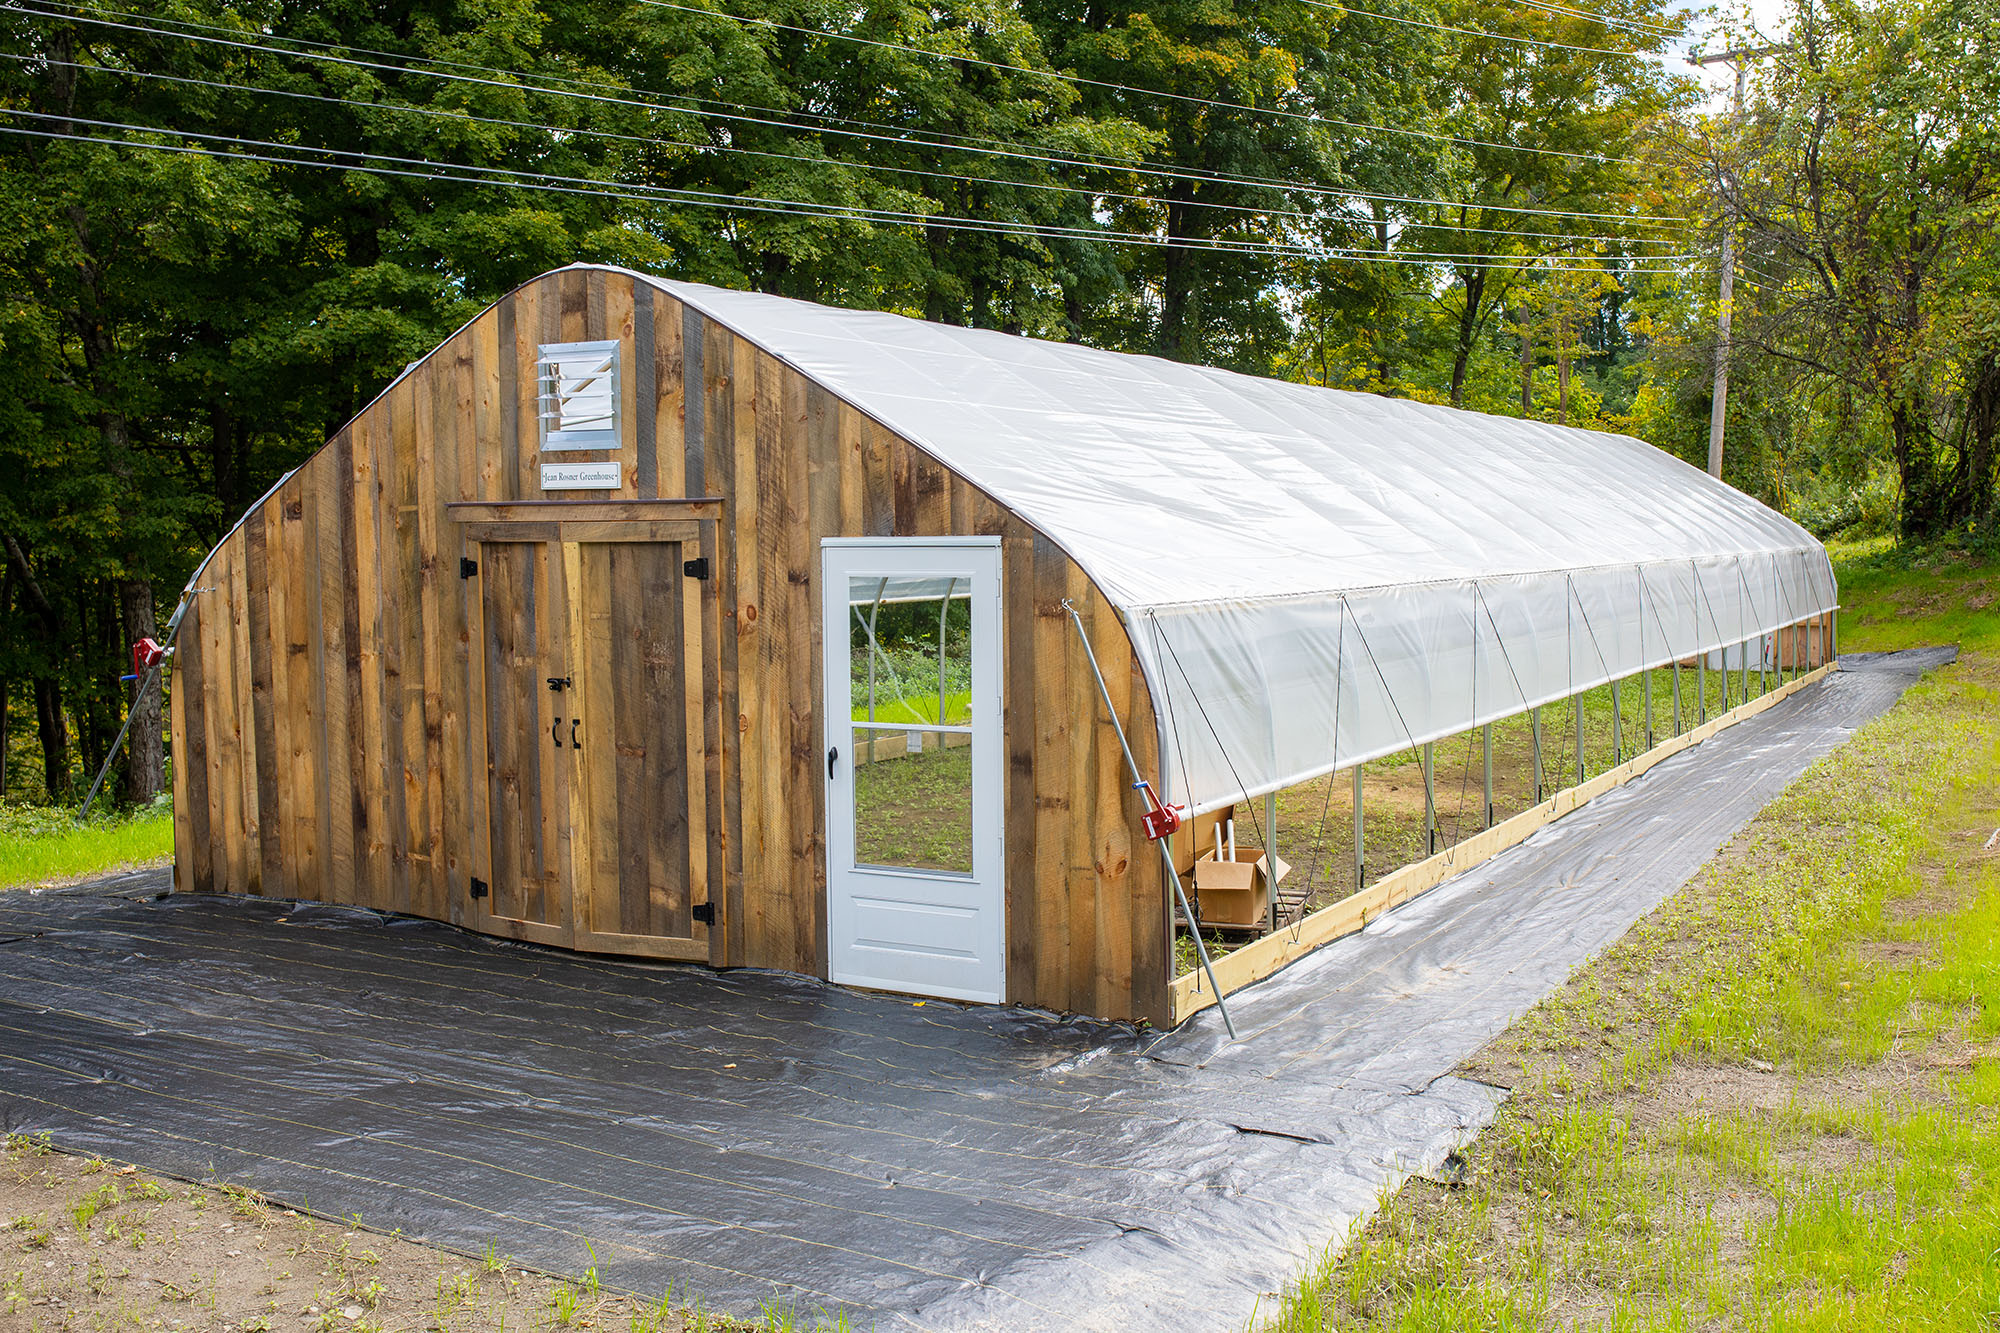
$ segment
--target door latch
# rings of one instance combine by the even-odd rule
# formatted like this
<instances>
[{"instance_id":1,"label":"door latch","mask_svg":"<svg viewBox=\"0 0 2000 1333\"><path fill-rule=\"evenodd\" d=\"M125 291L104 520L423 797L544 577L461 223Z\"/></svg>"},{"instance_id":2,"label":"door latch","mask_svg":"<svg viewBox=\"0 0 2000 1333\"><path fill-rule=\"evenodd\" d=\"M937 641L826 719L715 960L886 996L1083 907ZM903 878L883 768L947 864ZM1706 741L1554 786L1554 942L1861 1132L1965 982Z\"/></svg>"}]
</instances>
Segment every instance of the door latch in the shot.
<instances>
[{"instance_id":1,"label":"door latch","mask_svg":"<svg viewBox=\"0 0 2000 1333\"><path fill-rule=\"evenodd\" d=\"M573 682L569 676L563 677L551 677L546 679L551 692L559 692L570 687Z\"/></svg>"}]
</instances>

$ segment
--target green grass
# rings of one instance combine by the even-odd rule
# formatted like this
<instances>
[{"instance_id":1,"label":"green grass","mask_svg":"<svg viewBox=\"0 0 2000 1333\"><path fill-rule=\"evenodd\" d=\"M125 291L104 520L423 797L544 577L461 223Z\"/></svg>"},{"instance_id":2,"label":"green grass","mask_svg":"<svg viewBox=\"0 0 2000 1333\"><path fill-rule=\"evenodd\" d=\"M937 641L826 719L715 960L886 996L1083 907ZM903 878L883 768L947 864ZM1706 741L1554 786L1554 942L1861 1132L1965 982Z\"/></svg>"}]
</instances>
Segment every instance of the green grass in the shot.
<instances>
[{"instance_id":1,"label":"green grass","mask_svg":"<svg viewBox=\"0 0 2000 1333\"><path fill-rule=\"evenodd\" d=\"M69 810L0 804L0 890L92 877L127 867L159 863L172 857L173 833L171 808L164 804L133 814L95 815L81 822Z\"/></svg>"},{"instance_id":2,"label":"green grass","mask_svg":"<svg viewBox=\"0 0 2000 1333\"><path fill-rule=\"evenodd\" d=\"M863 864L921 868L963 873L972 871L972 750L959 746L855 765L856 857Z\"/></svg>"},{"instance_id":3,"label":"green grass","mask_svg":"<svg viewBox=\"0 0 2000 1333\"><path fill-rule=\"evenodd\" d=\"M1728 1329L1993 1328L2000 1299L2000 851L1987 847L2000 825L2000 618L1990 594L2000 571L1955 557L1871 550L1841 552L1845 650L1959 641L1968 655L1930 678L1790 788L1685 890L1590 965L1464 1071L1515 1090L1493 1126L1470 1151L1470 1182L1458 1189L1415 1181L1305 1277L1279 1310L1275 1329Z\"/></svg>"},{"instance_id":4,"label":"green grass","mask_svg":"<svg viewBox=\"0 0 2000 1333\"><path fill-rule=\"evenodd\" d=\"M878 697L874 722L892 724L933 724L962 725L970 721L970 690L962 690L945 694L943 719L939 718L938 700L934 694L913 699ZM853 707L853 721L860 722L869 721L866 701Z\"/></svg>"},{"instance_id":5,"label":"green grass","mask_svg":"<svg viewBox=\"0 0 2000 1333\"><path fill-rule=\"evenodd\" d=\"M1953 547L1906 551L1883 540L1833 548L1844 610L1839 621L1839 646L1842 651L1890 651L1933 644L1956 643L1966 652L2000 652L2000 566Z\"/></svg>"}]
</instances>

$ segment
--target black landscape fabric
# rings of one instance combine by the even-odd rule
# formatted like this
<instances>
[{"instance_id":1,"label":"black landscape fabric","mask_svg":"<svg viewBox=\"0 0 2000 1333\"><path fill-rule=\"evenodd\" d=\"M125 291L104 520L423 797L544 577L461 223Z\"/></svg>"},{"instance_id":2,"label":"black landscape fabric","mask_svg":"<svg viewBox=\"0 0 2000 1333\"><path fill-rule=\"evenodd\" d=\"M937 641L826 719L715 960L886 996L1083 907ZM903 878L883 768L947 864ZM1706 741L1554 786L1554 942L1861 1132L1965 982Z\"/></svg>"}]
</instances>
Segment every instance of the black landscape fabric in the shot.
<instances>
[{"instance_id":1,"label":"black landscape fabric","mask_svg":"<svg viewBox=\"0 0 2000 1333\"><path fill-rule=\"evenodd\" d=\"M1241 1042L1228 1043L1212 1010L1165 1036L1097 1022L854 992L792 976L614 962L492 941L431 923L287 902L162 895L162 871L66 890L0 895L0 1123L13 1132L51 1131L56 1144L189 1178L237 1183L310 1210L559 1273L596 1265L606 1285L655 1296L667 1286L743 1314L772 1299L808 1317L845 1309L858 1328L1235 1330L1408 1172L1429 1170L1486 1124L1505 1092L1451 1076L1452 1069L1669 895L1788 782L1952 654L1929 651L1844 659L1843 670L1578 810L1528 841L1232 999Z\"/></svg>"}]
</instances>

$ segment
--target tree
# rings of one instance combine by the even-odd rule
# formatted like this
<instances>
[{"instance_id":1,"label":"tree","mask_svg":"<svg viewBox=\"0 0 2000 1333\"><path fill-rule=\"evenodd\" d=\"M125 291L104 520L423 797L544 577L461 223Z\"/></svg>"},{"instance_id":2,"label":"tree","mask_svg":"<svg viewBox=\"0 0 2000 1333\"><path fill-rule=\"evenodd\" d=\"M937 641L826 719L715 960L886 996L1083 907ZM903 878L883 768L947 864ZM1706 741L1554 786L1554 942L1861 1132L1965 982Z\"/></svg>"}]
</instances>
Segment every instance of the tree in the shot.
<instances>
[{"instance_id":1,"label":"tree","mask_svg":"<svg viewBox=\"0 0 2000 1333\"><path fill-rule=\"evenodd\" d=\"M1881 425L1900 485L1900 528L1905 537L1920 538L1991 518L1995 483L1995 432L2000 420L2000 270L1992 233L2000 190L2000 132L1990 112L2000 91L2000 6L1989 0L1944 7L1894 0L1866 9L1802 2L1794 12L1789 48L1759 83L1757 101L1740 144L1720 135L1699 143L1725 215L1742 219L1746 264L1759 278L1743 324L1746 344L1842 387Z\"/></svg>"},{"instance_id":2,"label":"tree","mask_svg":"<svg viewBox=\"0 0 2000 1333\"><path fill-rule=\"evenodd\" d=\"M1457 50L1452 101L1460 108L1447 124L1460 137L1447 176L1450 206L1429 210L1413 238L1415 248L1456 257L1444 262L1452 282L1438 297L1454 324L1448 400L1463 406L1468 367L1491 310L1508 305L1509 290L1532 269L1557 258L1572 261L1610 254L1656 255L1660 229L1644 221L1645 137L1687 93L1687 81L1669 75L1641 54L1661 51L1678 29L1662 7L1644 0L1607 6L1602 18L1483 0L1470 0L1454 13L1461 24L1490 35L1463 37Z\"/></svg>"},{"instance_id":3,"label":"tree","mask_svg":"<svg viewBox=\"0 0 2000 1333\"><path fill-rule=\"evenodd\" d=\"M1082 105L1094 119L1131 122L1147 134L1145 165L1163 173L1113 174L1103 209L1114 231L1156 236L1162 244L1126 248L1117 260L1128 297L1100 321L1095 341L1184 360L1266 370L1287 339L1284 316L1275 297L1276 259L1263 249L1283 242L1277 217L1316 197L1287 190L1286 183L1337 184L1342 176L1339 146L1326 127L1311 120L1324 79L1312 10L1291 0L1036 0L1024 7L1058 66L1096 82L1082 89Z\"/></svg>"}]
</instances>

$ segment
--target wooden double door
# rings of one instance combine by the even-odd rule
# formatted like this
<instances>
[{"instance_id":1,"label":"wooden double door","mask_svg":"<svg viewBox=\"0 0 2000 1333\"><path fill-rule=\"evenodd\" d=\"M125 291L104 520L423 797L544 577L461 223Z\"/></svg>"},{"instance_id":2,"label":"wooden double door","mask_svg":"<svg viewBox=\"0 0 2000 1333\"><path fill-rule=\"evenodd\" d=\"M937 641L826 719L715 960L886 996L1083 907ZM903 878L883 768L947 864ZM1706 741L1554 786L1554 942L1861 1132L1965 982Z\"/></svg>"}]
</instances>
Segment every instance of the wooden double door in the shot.
<instances>
[{"instance_id":1,"label":"wooden double door","mask_svg":"<svg viewBox=\"0 0 2000 1333\"><path fill-rule=\"evenodd\" d=\"M464 532L470 562L460 573L477 583L473 677L485 752L485 873L473 884L472 926L495 934L586 950L708 961L713 917L711 878L720 857L705 678L712 641L702 521L470 523Z\"/></svg>"}]
</instances>

